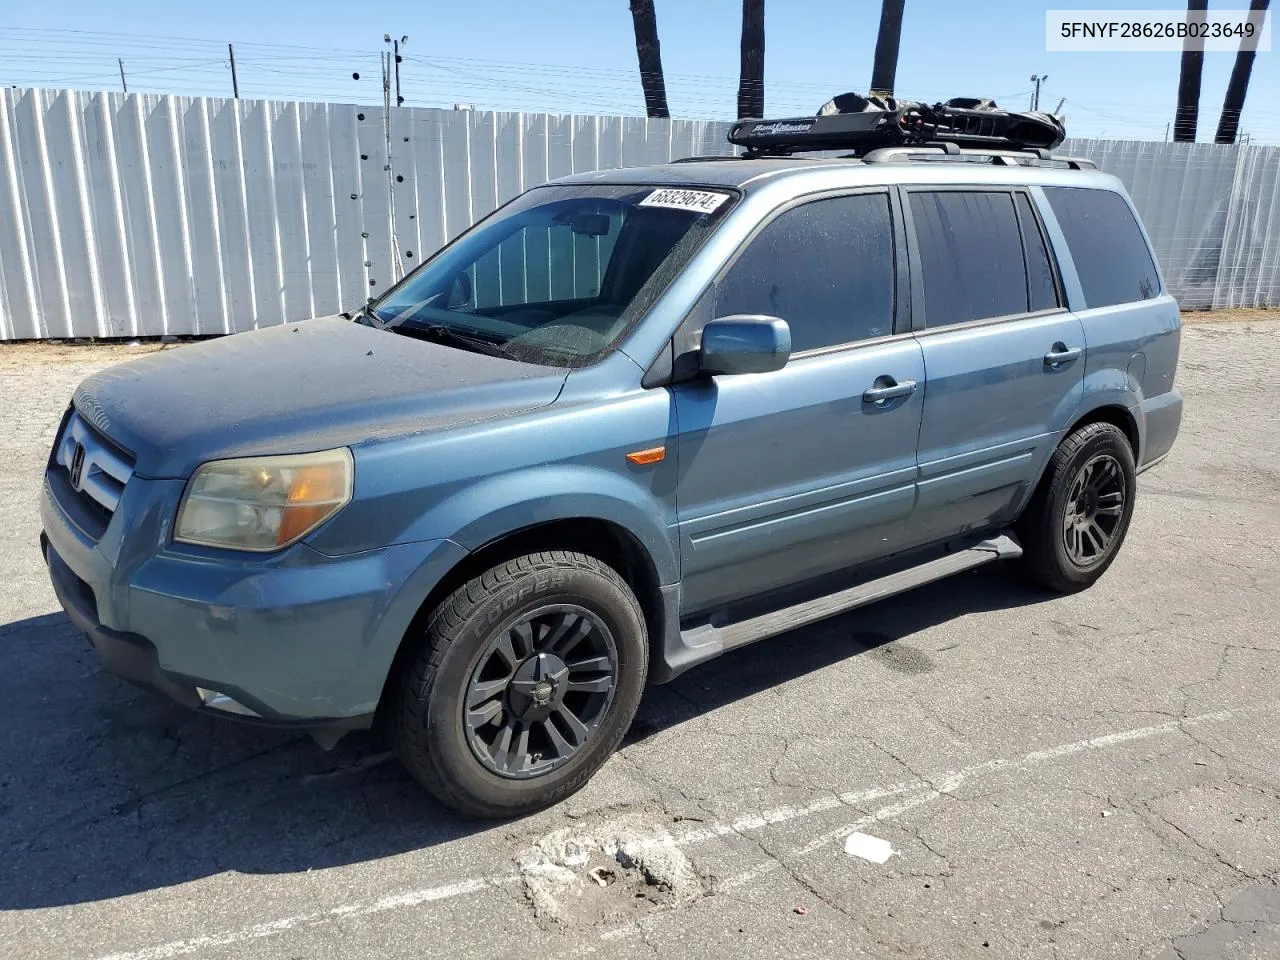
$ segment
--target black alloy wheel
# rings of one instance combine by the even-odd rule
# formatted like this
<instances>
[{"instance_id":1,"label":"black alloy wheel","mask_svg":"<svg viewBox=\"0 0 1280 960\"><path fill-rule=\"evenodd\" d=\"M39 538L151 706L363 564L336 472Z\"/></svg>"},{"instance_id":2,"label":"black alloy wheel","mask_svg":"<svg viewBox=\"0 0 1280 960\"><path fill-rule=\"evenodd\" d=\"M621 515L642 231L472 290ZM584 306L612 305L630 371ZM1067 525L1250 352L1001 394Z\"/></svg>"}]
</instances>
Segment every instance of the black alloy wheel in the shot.
<instances>
[{"instance_id":1,"label":"black alloy wheel","mask_svg":"<svg viewBox=\"0 0 1280 960\"><path fill-rule=\"evenodd\" d=\"M1126 535L1133 514L1137 482L1133 448L1124 430L1110 422L1093 422L1075 430L1064 439L1052 455L1035 493L1014 527L1024 549L1022 569L1033 582L1056 592L1070 593L1086 589L1104 574L1116 557Z\"/></svg>"},{"instance_id":2,"label":"black alloy wheel","mask_svg":"<svg viewBox=\"0 0 1280 960\"><path fill-rule=\"evenodd\" d=\"M644 611L627 581L612 567L587 553L547 549L498 562L458 586L424 613L397 661L379 716L396 752L410 773L440 800L471 816L507 817L545 808L579 790L619 745L636 712L647 679L649 640Z\"/></svg>"},{"instance_id":3,"label":"black alloy wheel","mask_svg":"<svg viewBox=\"0 0 1280 960\"><path fill-rule=\"evenodd\" d=\"M523 615L491 640L472 674L463 709L463 719L475 757L488 769L504 777L520 779L541 776L568 762L589 742L607 713L616 688L618 657L614 636L599 616L575 604L552 604Z\"/></svg>"},{"instance_id":4,"label":"black alloy wheel","mask_svg":"<svg viewBox=\"0 0 1280 960\"><path fill-rule=\"evenodd\" d=\"M1103 452L1082 465L1070 490L1063 521L1064 548L1072 562L1087 569L1105 558L1124 517L1127 495L1125 474L1116 458Z\"/></svg>"}]
</instances>

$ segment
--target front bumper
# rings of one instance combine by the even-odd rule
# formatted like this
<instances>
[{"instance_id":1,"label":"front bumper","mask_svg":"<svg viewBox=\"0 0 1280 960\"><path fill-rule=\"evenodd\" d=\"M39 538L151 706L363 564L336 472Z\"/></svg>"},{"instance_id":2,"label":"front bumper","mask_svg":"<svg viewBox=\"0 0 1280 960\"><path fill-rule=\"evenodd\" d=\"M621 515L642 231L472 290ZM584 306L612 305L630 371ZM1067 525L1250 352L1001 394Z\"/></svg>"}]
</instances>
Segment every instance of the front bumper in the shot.
<instances>
[{"instance_id":1,"label":"front bumper","mask_svg":"<svg viewBox=\"0 0 1280 960\"><path fill-rule=\"evenodd\" d=\"M107 671L156 690L186 707L205 708L216 692L258 715L239 718L280 725L335 728L367 726L376 709L393 658L424 597L467 551L448 540L402 544L345 557L329 557L301 543L269 558L167 544L168 529L181 485L134 476L104 534L95 542L75 526L46 483L40 506L44 528L41 541L55 593L71 621L88 635Z\"/></svg>"},{"instance_id":2,"label":"front bumper","mask_svg":"<svg viewBox=\"0 0 1280 960\"><path fill-rule=\"evenodd\" d=\"M147 639L136 634L123 633L106 627L97 620L96 602L88 585L77 577L42 536L41 544L56 597L73 624L85 633L99 655L102 665L107 671L133 683L155 689L181 705L194 709L200 707L202 702L195 685L169 675L160 669L156 648Z\"/></svg>"}]
</instances>

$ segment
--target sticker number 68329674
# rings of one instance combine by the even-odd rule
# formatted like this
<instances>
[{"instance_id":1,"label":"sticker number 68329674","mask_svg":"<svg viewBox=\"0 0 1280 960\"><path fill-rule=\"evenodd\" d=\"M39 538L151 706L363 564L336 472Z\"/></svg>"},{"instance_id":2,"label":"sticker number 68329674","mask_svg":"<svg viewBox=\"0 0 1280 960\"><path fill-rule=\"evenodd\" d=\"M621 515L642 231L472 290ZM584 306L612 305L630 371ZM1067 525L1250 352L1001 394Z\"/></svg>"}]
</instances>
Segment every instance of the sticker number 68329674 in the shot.
<instances>
[{"instance_id":1,"label":"sticker number 68329674","mask_svg":"<svg viewBox=\"0 0 1280 960\"><path fill-rule=\"evenodd\" d=\"M643 207L657 207L684 210L697 213L712 213L729 198L726 194L698 190L663 188L654 191L637 205Z\"/></svg>"}]
</instances>

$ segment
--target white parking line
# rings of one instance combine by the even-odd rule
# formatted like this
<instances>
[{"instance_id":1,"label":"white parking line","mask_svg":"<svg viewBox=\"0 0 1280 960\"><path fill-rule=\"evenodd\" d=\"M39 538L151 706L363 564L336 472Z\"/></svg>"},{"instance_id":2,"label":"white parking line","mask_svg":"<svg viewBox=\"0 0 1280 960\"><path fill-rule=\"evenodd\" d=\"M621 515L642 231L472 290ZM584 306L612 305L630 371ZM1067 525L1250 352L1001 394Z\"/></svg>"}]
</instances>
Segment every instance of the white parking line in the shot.
<instances>
[{"instance_id":1,"label":"white parking line","mask_svg":"<svg viewBox=\"0 0 1280 960\"><path fill-rule=\"evenodd\" d=\"M918 806L951 793L971 778L999 771L1020 771L1057 759L1176 732L1184 727L1216 723L1280 707L1280 700L1202 714L1059 745L1011 759L998 758L953 771L928 781L921 779L823 797L805 806L780 808L741 816L727 823L707 823L671 837L667 842L683 846L801 819L846 806L852 807L890 797L907 796L831 831L826 832L793 851L801 857L862 828L897 817ZM401 893L366 902L359 902L266 922L225 933L172 941L137 950L101 955L94 960L168 960L203 950L275 936L293 929L344 917L365 916L469 895L490 886L518 883L517 873L496 877L482 877ZM723 887L741 886L778 867L775 861L769 861L723 881ZM633 927L605 931L604 937L625 936Z\"/></svg>"},{"instance_id":2,"label":"white parking line","mask_svg":"<svg viewBox=\"0 0 1280 960\"><path fill-rule=\"evenodd\" d=\"M294 929L344 917L365 916L452 898L473 893L495 884L515 882L515 876L495 880L475 879L388 896L372 902L343 905L326 910L269 921L227 933L173 941L139 950L102 955L96 960L167 960L209 948L227 946L272 936Z\"/></svg>"}]
</instances>

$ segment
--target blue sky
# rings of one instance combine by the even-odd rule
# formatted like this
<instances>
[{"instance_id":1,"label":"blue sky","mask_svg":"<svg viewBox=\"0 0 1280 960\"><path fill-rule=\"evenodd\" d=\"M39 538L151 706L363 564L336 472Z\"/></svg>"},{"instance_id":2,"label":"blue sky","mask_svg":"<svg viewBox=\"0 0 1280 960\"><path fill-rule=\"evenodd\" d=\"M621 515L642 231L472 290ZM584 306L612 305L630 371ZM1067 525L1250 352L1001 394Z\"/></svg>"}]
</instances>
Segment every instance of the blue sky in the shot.
<instances>
[{"instance_id":1,"label":"blue sky","mask_svg":"<svg viewBox=\"0 0 1280 960\"><path fill-rule=\"evenodd\" d=\"M370 102L380 101L378 56L384 32L409 36L401 77L408 104L436 106L467 102L481 108L642 114L628 0L424 0L420 3L242 0L200 4L155 0L64 0L56 5L0 0L0 83L119 90L116 57L123 57L131 90L230 95L225 43L235 41L242 96ZM1023 0L907 0L897 93L926 101L961 95L993 95L1003 105L1026 107L1033 73L1048 74L1041 105L1053 108L1062 97L1071 135L1162 140L1174 108L1179 62L1177 53L1074 54L1045 52L1044 9L1097 8L1101 1L1034 3ZM766 0L766 114L809 114L832 94L868 87L880 0ZM741 0L656 0L659 32L673 116L728 118L735 108ZM1280 143L1280 72L1275 53L1259 53L1241 127L1257 142ZM1212 139L1234 54L1208 53L1205 65L1200 140ZM1178 7L1178 3L1125 0L1124 9ZM1213 9L1247 8L1244 2L1215 3Z\"/></svg>"}]
</instances>

